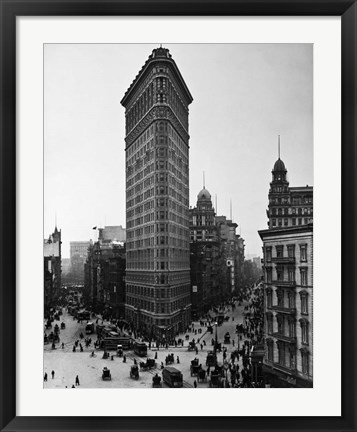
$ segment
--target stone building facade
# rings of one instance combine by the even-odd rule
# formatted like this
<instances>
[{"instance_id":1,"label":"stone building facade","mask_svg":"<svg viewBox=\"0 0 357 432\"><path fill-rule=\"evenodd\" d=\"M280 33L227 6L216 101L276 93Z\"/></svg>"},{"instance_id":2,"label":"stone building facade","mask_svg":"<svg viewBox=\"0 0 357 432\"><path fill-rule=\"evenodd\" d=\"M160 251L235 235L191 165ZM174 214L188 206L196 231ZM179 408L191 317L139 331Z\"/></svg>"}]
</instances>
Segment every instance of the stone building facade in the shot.
<instances>
[{"instance_id":1,"label":"stone building facade","mask_svg":"<svg viewBox=\"0 0 357 432\"><path fill-rule=\"evenodd\" d=\"M269 203L267 212L269 228L276 228L305 225L313 222L313 188L307 185L302 187L289 187L289 183L287 177L287 171L284 163L279 157L274 166L272 173L272 182L270 183L269 198Z\"/></svg>"},{"instance_id":2,"label":"stone building facade","mask_svg":"<svg viewBox=\"0 0 357 432\"><path fill-rule=\"evenodd\" d=\"M126 226L127 234L126 305L126 319L141 332L159 338L172 338L176 332L185 329L190 321L189 205L189 143L188 124L189 106L193 99L177 66L168 50L164 48L156 48L151 54L125 94L121 102L125 108L126 128Z\"/></svg>"},{"instance_id":3,"label":"stone building facade","mask_svg":"<svg viewBox=\"0 0 357 432\"><path fill-rule=\"evenodd\" d=\"M111 316L117 318L124 318L125 312L125 269L126 265L125 246L123 243L107 240L100 240L94 243L91 243L84 268L85 279L84 284L84 301L95 311L101 313L105 316Z\"/></svg>"},{"instance_id":4,"label":"stone building facade","mask_svg":"<svg viewBox=\"0 0 357 432\"><path fill-rule=\"evenodd\" d=\"M50 235L48 239L44 239L43 249L44 255L44 305L45 313L47 313L51 307L55 306L61 290L61 276L62 272L61 265L61 243L62 245L61 236L61 230L58 230L56 225L54 232Z\"/></svg>"},{"instance_id":5,"label":"stone building facade","mask_svg":"<svg viewBox=\"0 0 357 432\"><path fill-rule=\"evenodd\" d=\"M190 209L190 249L191 291L192 317L197 318L206 312L215 304L222 300L221 295L221 290L225 282L226 266L222 256L217 227L215 223L215 211L212 204L211 196L208 190L204 187L198 194L196 207ZM222 269L224 273L222 276Z\"/></svg>"},{"instance_id":6,"label":"stone building facade","mask_svg":"<svg viewBox=\"0 0 357 432\"><path fill-rule=\"evenodd\" d=\"M275 201L285 205L289 221L285 226L284 222L278 226L271 224L273 216L270 206L269 213L269 229L258 231L263 243L264 295L264 309L265 321L264 326L265 354L263 364L266 382L276 387L312 387L313 383L313 234L312 211L312 188L293 188L294 192L298 190L302 191L299 197L301 203L305 200L310 201L304 203L309 210L307 221L301 218L301 223L293 224L294 214L292 210L297 204L291 199L298 196L293 193L287 198L285 187L272 191L280 181L283 185L286 180L286 171L284 163L279 159L275 164L273 171L273 180L269 197L278 200L281 193L280 201ZM284 174L279 179L279 172ZM283 196L288 200L283 202Z\"/></svg>"}]
</instances>

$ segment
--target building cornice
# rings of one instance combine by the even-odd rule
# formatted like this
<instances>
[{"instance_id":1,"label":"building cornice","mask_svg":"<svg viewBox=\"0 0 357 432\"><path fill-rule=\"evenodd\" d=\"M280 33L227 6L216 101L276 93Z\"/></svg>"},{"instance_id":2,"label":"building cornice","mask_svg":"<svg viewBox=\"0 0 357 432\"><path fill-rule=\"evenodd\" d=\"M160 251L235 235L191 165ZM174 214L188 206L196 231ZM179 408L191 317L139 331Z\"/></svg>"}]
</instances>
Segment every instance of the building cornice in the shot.
<instances>
[{"instance_id":1,"label":"building cornice","mask_svg":"<svg viewBox=\"0 0 357 432\"><path fill-rule=\"evenodd\" d=\"M263 230L259 230L258 233L262 240L265 238L274 237L284 235L295 234L304 233L308 233L313 232L313 224L307 224L305 225L297 226L281 228L274 228Z\"/></svg>"}]
</instances>

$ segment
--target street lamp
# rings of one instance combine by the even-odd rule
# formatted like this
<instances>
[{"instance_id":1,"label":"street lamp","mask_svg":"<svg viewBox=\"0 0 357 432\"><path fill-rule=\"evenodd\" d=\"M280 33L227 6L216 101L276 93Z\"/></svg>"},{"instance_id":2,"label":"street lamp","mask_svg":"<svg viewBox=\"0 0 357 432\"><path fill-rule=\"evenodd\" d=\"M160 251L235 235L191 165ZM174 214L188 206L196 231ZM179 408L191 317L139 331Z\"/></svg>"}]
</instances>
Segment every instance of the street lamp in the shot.
<instances>
[{"instance_id":1,"label":"street lamp","mask_svg":"<svg viewBox=\"0 0 357 432\"><path fill-rule=\"evenodd\" d=\"M218 341L217 336L217 332L218 322L215 322L215 341L214 352L216 355Z\"/></svg>"}]
</instances>

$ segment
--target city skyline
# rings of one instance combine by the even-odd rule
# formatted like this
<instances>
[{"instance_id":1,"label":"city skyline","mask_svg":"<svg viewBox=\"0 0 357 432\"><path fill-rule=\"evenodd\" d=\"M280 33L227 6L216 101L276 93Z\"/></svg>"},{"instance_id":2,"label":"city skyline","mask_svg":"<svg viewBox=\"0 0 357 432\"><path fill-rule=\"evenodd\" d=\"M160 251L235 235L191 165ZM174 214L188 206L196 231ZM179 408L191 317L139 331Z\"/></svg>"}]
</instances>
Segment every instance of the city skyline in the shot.
<instances>
[{"instance_id":1,"label":"city skyline","mask_svg":"<svg viewBox=\"0 0 357 432\"><path fill-rule=\"evenodd\" d=\"M303 44L269 45L197 45L163 44L172 54L192 92L194 101L190 107L190 206L196 206L197 195L203 186L203 170L205 174L205 186L211 194L214 207L217 194L218 214L230 217L230 203L232 199L233 219L239 225L237 230L245 240L246 254L261 255L261 243L257 231L267 227L268 188L274 163L278 157L278 135L281 135L281 157L287 168L291 186L313 185L312 108L312 45ZM44 230L45 239L52 231L57 217L57 227L62 230L63 257L69 256L69 241L96 240L92 226L125 225L125 198L124 111L120 104L120 99L145 60L155 46L151 44L129 45L74 45L45 45L45 82L44 185L45 189Z\"/></svg>"}]
</instances>

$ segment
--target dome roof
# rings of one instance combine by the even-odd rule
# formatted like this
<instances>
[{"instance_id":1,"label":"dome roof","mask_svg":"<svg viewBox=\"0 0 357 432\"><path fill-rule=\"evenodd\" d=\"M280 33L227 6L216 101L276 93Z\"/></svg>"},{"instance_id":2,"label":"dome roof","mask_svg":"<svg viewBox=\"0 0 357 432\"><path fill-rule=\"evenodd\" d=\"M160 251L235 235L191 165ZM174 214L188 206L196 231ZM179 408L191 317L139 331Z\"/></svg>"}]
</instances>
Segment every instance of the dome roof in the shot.
<instances>
[{"instance_id":1,"label":"dome roof","mask_svg":"<svg viewBox=\"0 0 357 432\"><path fill-rule=\"evenodd\" d=\"M198 196L198 200L205 199L211 200L211 195L208 190L204 188L199 192Z\"/></svg>"},{"instance_id":2,"label":"dome roof","mask_svg":"<svg viewBox=\"0 0 357 432\"><path fill-rule=\"evenodd\" d=\"M273 171L278 172L285 172L286 170L284 162L279 158L275 163L274 166Z\"/></svg>"}]
</instances>

